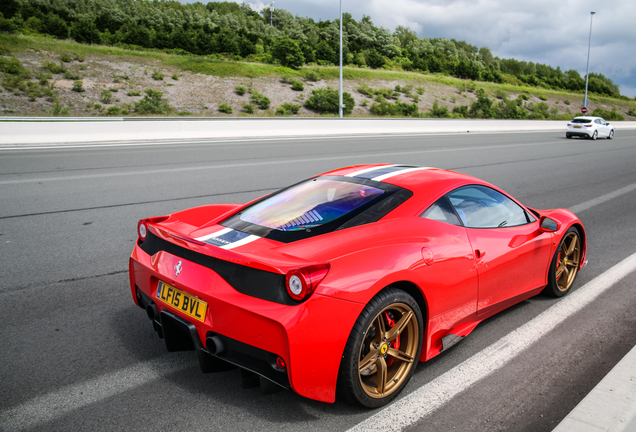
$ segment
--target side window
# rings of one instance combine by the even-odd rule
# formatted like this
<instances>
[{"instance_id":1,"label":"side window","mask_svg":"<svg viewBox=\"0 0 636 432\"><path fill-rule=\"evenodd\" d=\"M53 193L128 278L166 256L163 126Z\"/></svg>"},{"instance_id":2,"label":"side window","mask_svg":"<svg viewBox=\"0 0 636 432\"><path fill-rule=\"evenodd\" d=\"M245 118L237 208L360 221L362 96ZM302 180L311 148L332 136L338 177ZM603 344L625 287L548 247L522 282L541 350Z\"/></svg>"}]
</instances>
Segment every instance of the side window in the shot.
<instances>
[{"instance_id":1,"label":"side window","mask_svg":"<svg viewBox=\"0 0 636 432\"><path fill-rule=\"evenodd\" d=\"M466 227L477 228L498 228L523 225L535 220L525 212L526 211L509 198L502 194L494 190L487 187L474 185L476 186L466 186L455 190L447 195L451 203L455 208L463 223Z\"/></svg>"},{"instance_id":2,"label":"side window","mask_svg":"<svg viewBox=\"0 0 636 432\"><path fill-rule=\"evenodd\" d=\"M456 225L461 226L461 223L455 212L450 204L446 198L447 197L442 197L421 214L420 217L448 223Z\"/></svg>"}]
</instances>

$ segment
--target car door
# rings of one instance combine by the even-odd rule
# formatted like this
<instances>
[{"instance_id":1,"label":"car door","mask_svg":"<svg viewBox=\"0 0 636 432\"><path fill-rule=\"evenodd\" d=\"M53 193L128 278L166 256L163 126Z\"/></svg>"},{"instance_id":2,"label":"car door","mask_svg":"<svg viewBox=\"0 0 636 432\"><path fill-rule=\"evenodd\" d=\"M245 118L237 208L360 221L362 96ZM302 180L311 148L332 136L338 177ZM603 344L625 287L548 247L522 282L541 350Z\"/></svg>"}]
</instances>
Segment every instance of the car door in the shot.
<instances>
[{"instance_id":1,"label":"car door","mask_svg":"<svg viewBox=\"0 0 636 432\"><path fill-rule=\"evenodd\" d=\"M509 300L513 301L531 291L544 286L547 282L547 273L553 247L552 234L541 231L538 220L507 196L489 187L478 185L463 186L446 195L462 221L473 249L478 275L478 315L495 311L506 306Z\"/></svg>"}]
</instances>

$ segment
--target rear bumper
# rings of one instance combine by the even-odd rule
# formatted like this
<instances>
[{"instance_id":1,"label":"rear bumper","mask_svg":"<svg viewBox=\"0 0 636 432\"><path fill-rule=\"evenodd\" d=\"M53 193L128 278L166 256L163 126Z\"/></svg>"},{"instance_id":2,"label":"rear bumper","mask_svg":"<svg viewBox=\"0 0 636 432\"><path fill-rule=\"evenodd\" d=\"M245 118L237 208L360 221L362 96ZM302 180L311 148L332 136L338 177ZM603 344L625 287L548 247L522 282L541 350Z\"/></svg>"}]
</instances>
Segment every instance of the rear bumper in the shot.
<instances>
[{"instance_id":1,"label":"rear bumper","mask_svg":"<svg viewBox=\"0 0 636 432\"><path fill-rule=\"evenodd\" d=\"M235 290L213 271L162 251L150 256L136 245L129 262L132 295L136 303L147 311L159 336L164 338L168 351L195 350L203 372L226 370L227 362L258 374L305 397L327 402L335 402L335 392L340 361L350 331L364 305L314 294L310 299L299 305L284 305L248 296ZM200 322L175 309L156 298L157 284L161 280L203 300L209 305L204 322ZM281 371L276 365L276 359L279 355L285 361L286 369ZM177 276L171 271L180 260L184 271ZM214 336L216 342L209 346Z\"/></svg>"},{"instance_id":2,"label":"rear bumper","mask_svg":"<svg viewBox=\"0 0 636 432\"><path fill-rule=\"evenodd\" d=\"M595 130L588 130L590 131L575 129L577 130L568 130L570 129L566 130L566 134L569 134L570 136L583 137L591 137L594 131Z\"/></svg>"}]
</instances>

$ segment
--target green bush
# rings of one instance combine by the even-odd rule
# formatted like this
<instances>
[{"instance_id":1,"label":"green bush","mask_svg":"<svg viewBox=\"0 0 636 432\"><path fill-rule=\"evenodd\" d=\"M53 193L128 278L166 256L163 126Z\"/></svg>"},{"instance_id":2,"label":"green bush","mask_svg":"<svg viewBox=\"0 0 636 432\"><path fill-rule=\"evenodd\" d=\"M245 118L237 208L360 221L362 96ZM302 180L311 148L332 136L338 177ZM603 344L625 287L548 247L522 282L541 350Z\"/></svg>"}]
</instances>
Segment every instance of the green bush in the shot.
<instances>
[{"instance_id":1,"label":"green bush","mask_svg":"<svg viewBox=\"0 0 636 432\"><path fill-rule=\"evenodd\" d=\"M156 91L151 89L146 89L144 98L141 100L135 103L135 111L140 114L144 115L149 114L168 114L174 110L163 97L163 92Z\"/></svg>"},{"instance_id":2,"label":"green bush","mask_svg":"<svg viewBox=\"0 0 636 432\"><path fill-rule=\"evenodd\" d=\"M78 59L78 62L84 62L86 53L73 53L74 56L77 61Z\"/></svg>"},{"instance_id":3,"label":"green bush","mask_svg":"<svg viewBox=\"0 0 636 432\"><path fill-rule=\"evenodd\" d=\"M602 107L598 107L592 112L592 116L601 117L606 120L621 121L625 120L625 117L616 111L616 108L614 108L610 111Z\"/></svg>"},{"instance_id":4,"label":"green bush","mask_svg":"<svg viewBox=\"0 0 636 432\"><path fill-rule=\"evenodd\" d=\"M433 106L430 111L429 113L431 117L438 118L447 118L451 117L451 115L447 107L445 106L441 106L439 105L437 100L435 100Z\"/></svg>"},{"instance_id":5,"label":"green bush","mask_svg":"<svg viewBox=\"0 0 636 432\"><path fill-rule=\"evenodd\" d=\"M367 85L368 84L363 84L357 88L358 92L364 95L369 97L373 97L375 94L375 90Z\"/></svg>"},{"instance_id":6,"label":"green bush","mask_svg":"<svg viewBox=\"0 0 636 432\"><path fill-rule=\"evenodd\" d=\"M74 72L70 70L66 70L64 73L64 77L65 79L74 80L80 80L81 78L81 76L77 73Z\"/></svg>"},{"instance_id":7,"label":"green bush","mask_svg":"<svg viewBox=\"0 0 636 432\"><path fill-rule=\"evenodd\" d=\"M118 106L109 106L106 111L106 115L119 115L121 110Z\"/></svg>"},{"instance_id":8,"label":"green bush","mask_svg":"<svg viewBox=\"0 0 636 432\"><path fill-rule=\"evenodd\" d=\"M51 62L46 61L42 63L42 66L50 71L51 73L56 74L65 73L66 69L63 64L58 65L52 62Z\"/></svg>"},{"instance_id":9,"label":"green bush","mask_svg":"<svg viewBox=\"0 0 636 432\"><path fill-rule=\"evenodd\" d=\"M290 115L297 114L299 111L302 105L290 103L285 103L278 107L275 114L280 115Z\"/></svg>"},{"instance_id":10,"label":"green bush","mask_svg":"<svg viewBox=\"0 0 636 432\"><path fill-rule=\"evenodd\" d=\"M225 103L221 103L218 108L218 111L224 113L228 114L232 114L233 110L232 107Z\"/></svg>"},{"instance_id":11,"label":"green bush","mask_svg":"<svg viewBox=\"0 0 636 432\"><path fill-rule=\"evenodd\" d=\"M467 118L468 116L468 111L469 107L467 105L463 105L461 106L457 106L453 107L452 113L454 118Z\"/></svg>"},{"instance_id":12,"label":"green bush","mask_svg":"<svg viewBox=\"0 0 636 432\"><path fill-rule=\"evenodd\" d=\"M242 111L245 113L249 114L253 114L254 113L256 108L254 104L250 103L246 103L242 105Z\"/></svg>"},{"instance_id":13,"label":"green bush","mask_svg":"<svg viewBox=\"0 0 636 432\"><path fill-rule=\"evenodd\" d=\"M101 101L105 104L110 104L112 101L112 93L109 91L105 89L103 89L101 93Z\"/></svg>"},{"instance_id":14,"label":"green bush","mask_svg":"<svg viewBox=\"0 0 636 432\"><path fill-rule=\"evenodd\" d=\"M418 95L423 95L423 94L425 91L425 87L421 86L423 87L420 87L416 88L416 93L417 91Z\"/></svg>"},{"instance_id":15,"label":"green bush","mask_svg":"<svg viewBox=\"0 0 636 432\"><path fill-rule=\"evenodd\" d=\"M495 108L495 117L502 119L523 119L527 117L527 111L518 105L515 100L509 100L503 99Z\"/></svg>"},{"instance_id":16,"label":"green bush","mask_svg":"<svg viewBox=\"0 0 636 432\"><path fill-rule=\"evenodd\" d=\"M139 91L128 91L127 94L127 96L141 96L141 92Z\"/></svg>"},{"instance_id":17,"label":"green bush","mask_svg":"<svg viewBox=\"0 0 636 432\"><path fill-rule=\"evenodd\" d=\"M68 107L65 107L61 104L59 99L56 99L51 112L52 116L67 116L68 114Z\"/></svg>"},{"instance_id":18,"label":"green bush","mask_svg":"<svg viewBox=\"0 0 636 432\"><path fill-rule=\"evenodd\" d=\"M270 99L265 96L264 95L254 91L253 93L252 91L251 101L257 105L261 109L265 110L269 108L270 104Z\"/></svg>"},{"instance_id":19,"label":"green bush","mask_svg":"<svg viewBox=\"0 0 636 432\"><path fill-rule=\"evenodd\" d=\"M636 109L632 108L629 110L628 110L626 114L630 116L636 116Z\"/></svg>"},{"instance_id":20,"label":"green bush","mask_svg":"<svg viewBox=\"0 0 636 432\"><path fill-rule=\"evenodd\" d=\"M71 62L73 58L72 57L69 53L62 53L60 57L60 60L65 63L69 63Z\"/></svg>"},{"instance_id":21,"label":"green bush","mask_svg":"<svg viewBox=\"0 0 636 432\"><path fill-rule=\"evenodd\" d=\"M191 112L187 111L181 111L177 112L177 115L180 116L188 116L192 114Z\"/></svg>"},{"instance_id":22,"label":"green bush","mask_svg":"<svg viewBox=\"0 0 636 432\"><path fill-rule=\"evenodd\" d=\"M539 95L538 98L543 101L547 101L549 99L544 95Z\"/></svg>"},{"instance_id":23,"label":"green bush","mask_svg":"<svg viewBox=\"0 0 636 432\"><path fill-rule=\"evenodd\" d=\"M82 80L76 80L74 82L71 90L77 92L83 92L86 90L83 88L83 84Z\"/></svg>"},{"instance_id":24,"label":"green bush","mask_svg":"<svg viewBox=\"0 0 636 432\"><path fill-rule=\"evenodd\" d=\"M174 80L177 81L179 77L178 76L177 74L174 74L170 77Z\"/></svg>"},{"instance_id":25,"label":"green bush","mask_svg":"<svg viewBox=\"0 0 636 432\"><path fill-rule=\"evenodd\" d=\"M305 103L306 108L322 113L330 113L335 114L339 113L339 91L329 87L326 88L312 90L312 94ZM347 92L343 92L343 104L345 104L343 111L344 114L350 114L355 106L355 102L352 96Z\"/></svg>"},{"instance_id":26,"label":"green bush","mask_svg":"<svg viewBox=\"0 0 636 432\"><path fill-rule=\"evenodd\" d=\"M151 75L154 80L163 80L165 75L157 71L153 71L152 75Z\"/></svg>"},{"instance_id":27,"label":"green bush","mask_svg":"<svg viewBox=\"0 0 636 432\"><path fill-rule=\"evenodd\" d=\"M293 40L286 36L275 38L272 47L272 51L271 53L273 58L279 60L282 66L298 69L304 64L305 58L301 49L297 41Z\"/></svg>"},{"instance_id":28,"label":"green bush","mask_svg":"<svg viewBox=\"0 0 636 432\"><path fill-rule=\"evenodd\" d=\"M235 93L240 96L244 95L246 92L246 88L243 86L236 86L234 89Z\"/></svg>"},{"instance_id":29,"label":"green bush","mask_svg":"<svg viewBox=\"0 0 636 432\"><path fill-rule=\"evenodd\" d=\"M0 71L5 73L19 77L23 79L27 79L31 78L31 72L23 66L21 62L17 59L13 58L4 58L0 57Z\"/></svg>"},{"instance_id":30,"label":"green bush","mask_svg":"<svg viewBox=\"0 0 636 432\"><path fill-rule=\"evenodd\" d=\"M319 81L321 79L321 75L320 70L316 68L317 69L310 70L306 70L304 73L304 77L306 81L310 81L315 82Z\"/></svg>"},{"instance_id":31,"label":"green bush","mask_svg":"<svg viewBox=\"0 0 636 432\"><path fill-rule=\"evenodd\" d=\"M399 101L392 103L388 102L387 100L380 96L378 101L373 104L370 108L370 112L379 116L385 116L389 115L393 116L412 117L420 117L418 106L415 103L411 104Z\"/></svg>"},{"instance_id":32,"label":"green bush","mask_svg":"<svg viewBox=\"0 0 636 432\"><path fill-rule=\"evenodd\" d=\"M571 101L570 103L570 100L566 99L563 101L565 103L563 104L570 105Z\"/></svg>"},{"instance_id":33,"label":"green bush","mask_svg":"<svg viewBox=\"0 0 636 432\"><path fill-rule=\"evenodd\" d=\"M506 99L507 97L507 93L501 89L498 89L495 94L496 98L502 100Z\"/></svg>"},{"instance_id":34,"label":"green bush","mask_svg":"<svg viewBox=\"0 0 636 432\"><path fill-rule=\"evenodd\" d=\"M295 91L302 91L304 90L304 86L301 81L297 80L293 80L292 84L291 89Z\"/></svg>"}]
</instances>

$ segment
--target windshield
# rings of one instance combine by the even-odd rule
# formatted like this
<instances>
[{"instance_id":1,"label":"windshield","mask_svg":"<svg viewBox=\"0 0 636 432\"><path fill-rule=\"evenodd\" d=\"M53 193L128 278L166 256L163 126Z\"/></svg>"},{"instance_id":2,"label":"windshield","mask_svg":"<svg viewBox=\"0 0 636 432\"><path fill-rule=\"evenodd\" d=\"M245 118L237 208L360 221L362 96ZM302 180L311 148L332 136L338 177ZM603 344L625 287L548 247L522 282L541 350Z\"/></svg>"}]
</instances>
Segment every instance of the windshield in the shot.
<instances>
[{"instance_id":1,"label":"windshield","mask_svg":"<svg viewBox=\"0 0 636 432\"><path fill-rule=\"evenodd\" d=\"M580 118L576 118L572 120L571 123L590 123L594 120L590 119Z\"/></svg>"},{"instance_id":2,"label":"windshield","mask_svg":"<svg viewBox=\"0 0 636 432\"><path fill-rule=\"evenodd\" d=\"M247 209L240 214L240 220L280 231L293 231L319 227L343 216L383 194L386 191L367 185L318 178L297 185L278 194L268 198Z\"/></svg>"}]
</instances>

